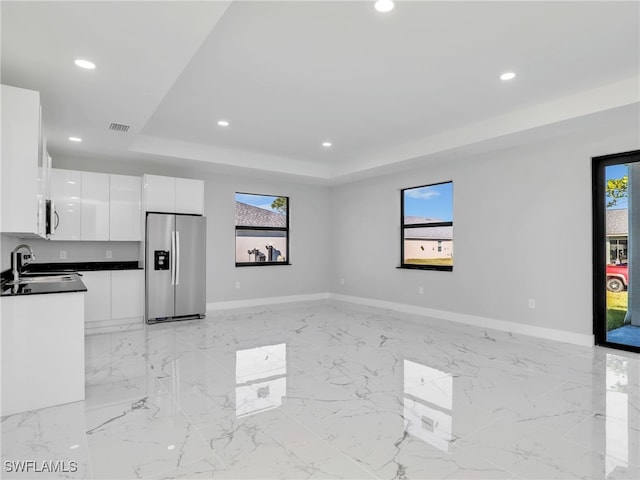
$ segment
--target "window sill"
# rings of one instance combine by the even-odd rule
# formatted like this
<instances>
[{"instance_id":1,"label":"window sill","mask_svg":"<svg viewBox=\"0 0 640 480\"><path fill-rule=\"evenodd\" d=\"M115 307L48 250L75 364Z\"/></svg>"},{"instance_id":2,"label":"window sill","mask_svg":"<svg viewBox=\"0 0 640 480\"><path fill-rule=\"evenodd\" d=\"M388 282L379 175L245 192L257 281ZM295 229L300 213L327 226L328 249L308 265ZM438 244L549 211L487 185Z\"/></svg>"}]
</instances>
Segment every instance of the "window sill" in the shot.
<instances>
[{"instance_id":1,"label":"window sill","mask_svg":"<svg viewBox=\"0 0 640 480\"><path fill-rule=\"evenodd\" d=\"M439 265L401 265L395 268L399 269L416 270L425 270L446 271L453 271L453 266Z\"/></svg>"},{"instance_id":2,"label":"window sill","mask_svg":"<svg viewBox=\"0 0 640 480\"><path fill-rule=\"evenodd\" d=\"M252 267L257 266L255 267L268 266L289 266L292 264L288 262L236 262L235 266L238 267Z\"/></svg>"}]
</instances>

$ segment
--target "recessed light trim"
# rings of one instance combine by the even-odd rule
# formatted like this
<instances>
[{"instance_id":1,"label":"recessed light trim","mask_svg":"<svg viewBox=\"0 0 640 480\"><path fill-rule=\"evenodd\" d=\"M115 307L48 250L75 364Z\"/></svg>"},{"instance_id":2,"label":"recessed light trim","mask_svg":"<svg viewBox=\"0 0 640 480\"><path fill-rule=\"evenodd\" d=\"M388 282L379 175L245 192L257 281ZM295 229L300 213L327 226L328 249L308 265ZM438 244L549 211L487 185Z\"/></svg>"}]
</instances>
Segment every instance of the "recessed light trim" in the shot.
<instances>
[{"instance_id":1,"label":"recessed light trim","mask_svg":"<svg viewBox=\"0 0 640 480\"><path fill-rule=\"evenodd\" d=\"M377 11L383 13L387 13L394 9L394 2L391 0L377 0L374 6Z\"/></svg>"},{"instance_id":2,"label":"recessed light trim","mask_svg":"<svg viewBox=\"0 0 640 480\"><path fill-rule=\"evenodd\" d=\"M322 145L323 147L328 148L332 146L332 143L330 142L323 142Z\"/></svg>"},{"instance_id":3,"label":"recessed light trim","mask_svg":"<svg viewBox=\"0 0 640 480\"><path fill-rule=\"evenodd\" d=\"M84 69L92 70L96 68L96 67L95 63L85 59L76 59L74 62L76 66L77 66Z\"/></svg>"},{"instance_id":4,"label":"recessed light trim","mask_svg":"<svg viewBox=\"0 0 640 480\"><path fill-rule=\"evenodd\" d=\"M501 80L506 81L514 79L516 76L517 75L513 72L506 72L502 74L501 73L500 78Z\"/></svg>"},{"instance_id":5,"label":"recessed light trim","mask_svg":"<svg viewBox=\"0 0 640 480\"><path fill-rule=\"evenodd\" d=\"M82 142L82 139L79 137L71 136L67 139L73 142Z\"/></svg>"},{"instance_id":6,"label":"recessed light trim","mask_svg":"<svg viewBox=\"0 0 640 480\"><path fill-rule=\"evenodd\" d=\"M229 126L229 122L225 120L219 120L217 123L218 126L225 127Z\"/></svg>"}]
</instances>

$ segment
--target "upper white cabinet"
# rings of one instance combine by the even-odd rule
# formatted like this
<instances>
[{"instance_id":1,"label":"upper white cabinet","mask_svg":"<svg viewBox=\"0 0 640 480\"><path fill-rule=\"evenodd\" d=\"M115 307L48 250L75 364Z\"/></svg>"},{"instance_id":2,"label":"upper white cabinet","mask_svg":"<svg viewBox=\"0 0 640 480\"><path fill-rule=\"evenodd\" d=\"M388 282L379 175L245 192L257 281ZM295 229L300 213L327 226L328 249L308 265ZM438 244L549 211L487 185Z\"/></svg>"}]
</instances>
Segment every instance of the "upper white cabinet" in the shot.
<instances>
[{"instance_id":1,"label":"upper white cabinet","mask_svg":"<svg viewBox=\"0 0 640 480\"><path fill-rule=\"evenodd\" d=\"M51 174L51 195L54 202L55 211L54 216L54 230L50 238L53 240L81 240L82 172L78 171L57 169L52 169Z\"/></svg>"},{"instance_id":2,"label":"upper white cabinet","mask_svg":"<svg viewBox=\"0 0 640 480\"><path fill-rule=\"evenodd\" d=\"M1 168L2 172L1 217L0 232L44 236L45 217L44 212L44 203L42 175L43 155L47 155L42 146L40 97L39 92L3 85L1 85Z\"/></svg>"},{"instance_id":3,"label":"upper white cabinet","mask_svg":"<svg viewBox=\"0 0 640 480\"><path fill-rule=\"evenodd\" d=\"M110 174L87 172L81 172L81 183L82 187L81 204L81 240L110 240Z\"/></svg>"},{"instance_id":4,"label":"upper white cabinet","mask_svg":"<svg viewBox=\"0 0 640 480\"><path fill-rule=\"evenodd\" d=\"M201 215L204 213L204 182L200 180L177 178L175 180L175 191L176 213L198 214Z\"/></svg>"},{"instance_id":5,"label":"upper white cabinet","mask_svg":"<svg viewBox=\"0 0 640 480\"><path fill-rule=\"evenodd\" d=\"M51 236L51 240L142 241L142 198L141 177L117 175L59 169L51 169L51 195L55 205L55 231Z\"/></svg>"},{"instance_id":6,"label":"upper white cabinet","mask_svg":"<svg viewBox=\"0 0 640 480\"><path fill-rule=\"evenodd\" d=\"M118 175L110 175L110 217L109 221L110 235L110 240L117 241L140 241L142 237L142 181L141 177Z\"/></svg>"},{"instance_id":7,"label":"upper white cabinet","mask_svg":"<svg viewBox=\"0 0 640 480\"><path fill-rule=\"evenodd\" d=\"M204 181L200 180L178 178L153 175L144 175L144 187L145 211L155 212L197 214L202 215L204 212Z\"/></svg>"},{"instance_id":8,"label":"upper white cabinet","mask_svg":"<svg viewBox=\"0 0 640 480\"><path fill-rule=\"evenodd\" d=\"M175 178L153 175L144 175L144 189L145 211L160 212L175 213Z\"/></svg>"}]
</instances>

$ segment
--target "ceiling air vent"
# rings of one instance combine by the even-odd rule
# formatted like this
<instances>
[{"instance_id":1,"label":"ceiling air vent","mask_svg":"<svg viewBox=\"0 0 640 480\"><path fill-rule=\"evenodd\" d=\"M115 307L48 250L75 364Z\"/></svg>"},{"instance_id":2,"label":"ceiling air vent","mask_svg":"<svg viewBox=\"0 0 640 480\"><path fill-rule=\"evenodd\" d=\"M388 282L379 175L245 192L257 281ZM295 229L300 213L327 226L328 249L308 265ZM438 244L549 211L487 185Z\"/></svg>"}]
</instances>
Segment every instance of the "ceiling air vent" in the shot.
<instances>
[{"instance_id":1,"label":"ceiling air vent","mask_svg":"<svg viewBox=\"0 0 640 480\"><path fill-rule=\"evenodd\" d=\"M125 133L130 129L130 125L123 124L111 122L109 126L109 130Z\"/></svg>"}]
</instances>

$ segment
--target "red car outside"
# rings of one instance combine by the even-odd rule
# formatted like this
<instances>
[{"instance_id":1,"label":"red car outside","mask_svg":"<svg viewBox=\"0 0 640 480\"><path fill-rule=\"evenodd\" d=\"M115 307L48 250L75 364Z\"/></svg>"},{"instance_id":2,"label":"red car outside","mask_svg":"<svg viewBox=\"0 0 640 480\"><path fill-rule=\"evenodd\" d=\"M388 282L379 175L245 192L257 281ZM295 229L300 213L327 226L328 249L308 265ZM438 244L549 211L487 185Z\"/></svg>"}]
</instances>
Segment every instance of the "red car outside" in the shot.
<instances>
[{"instance_id":1,"label":"red car outside","mask_svg":"<svg viewBox=\"0 0 640 480\"><path fill-rule=\"evenodd\" d=\"M615 292L620 292L626 289L628 284L628 265L625 263L617 265L609 264L606 267L606 286L608 291Z\"/></svg>"}]
</instances>

